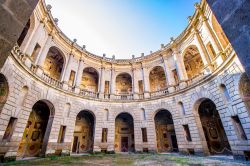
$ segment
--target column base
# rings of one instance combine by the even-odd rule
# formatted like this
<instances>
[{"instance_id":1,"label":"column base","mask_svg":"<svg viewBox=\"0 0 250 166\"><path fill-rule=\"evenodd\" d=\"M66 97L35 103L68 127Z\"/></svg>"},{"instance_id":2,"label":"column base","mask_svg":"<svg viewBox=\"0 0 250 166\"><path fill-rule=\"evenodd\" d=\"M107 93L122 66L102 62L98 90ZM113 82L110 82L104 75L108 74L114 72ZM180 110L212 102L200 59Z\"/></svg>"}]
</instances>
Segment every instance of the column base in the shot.
<instances>
[{"instance_id":1,"label":"column base","mask_svg":"<svg viewBox=\"0 0 250 166\"><path fill-rule=\"evenodd\" d=\"M80 88L79 87L75 87L75 93L78 94L80 93Z\"/></svg>"},{"instance_id":2,"label":"column base","mask_svg":"<svg viewBox=\"0 0 250 166\"><path fill-rule=\"evenodd\" d=\"M183 89L187 87L187 82L184 81L179 84L180 89Z\"/></svg>"},{"instance_id":3,"label":"column base","mask_svg":"<svg viewBox=\"0 0 250 166\"><path fill-rule=\"evenodd\" d=\"M40 77L41 78L43 74L44 71L43 70L41 66L37 66L36 71L36 75Z\"/></svg>"},{"instance_id":4,"label":"column base","mask_svg":"<svg viewBox=\"0 0 250 166\"><path fill-rule=\"evenodd\" d=\"M168 92L171 93L175 92L175 90L176 90L174 86L172 86L168 88Z\"/></svg>"},{"instance_id":5,"label":"column base","mask_svg":"<svg viewBox=\"0 0 250 166\"><path fill-rule=\"evenodd\" d=\"M144 92L144 98L150 98L150 93L148 92Z\"/></svg>"},{"instance_id":6,"label":"column base","mask_svg":"<svg viewBox=\"0 0 250 166\"><path fill-rule=\"evenodd\" d=\"M63 90L68 90L69 86L66 82L63 82Z\"/></svg>"}]
</instances>

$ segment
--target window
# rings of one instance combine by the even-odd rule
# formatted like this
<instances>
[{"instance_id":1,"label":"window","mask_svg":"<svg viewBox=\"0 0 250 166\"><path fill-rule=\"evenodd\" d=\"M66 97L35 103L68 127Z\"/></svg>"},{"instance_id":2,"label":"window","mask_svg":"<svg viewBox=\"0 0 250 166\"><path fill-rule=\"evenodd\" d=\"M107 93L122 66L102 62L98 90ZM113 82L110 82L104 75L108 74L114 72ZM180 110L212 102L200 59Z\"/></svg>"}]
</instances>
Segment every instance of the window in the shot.
<instances>
[{"instance_id":1,"label":"window","mask_svg":"<svg viewBox=\"0 0 250 166\"><path fill-rule=\"evenodd\" d=\"M231 100L227 87L223 84L221 84L220 87L220 89L224 96L227 102L230 102Z\"/></svg>"},{"instance_id":2,"label":"window","mask_svg":"<svg viewBox=\"0 0 250 166\"><path fill-rule=\"evenodd\" d=\"M193 141L192 140L190 132L188 125L183 125L183 126L185 133L186 140L189 142Z\"/></svg>"},{"instance_id":3,"label":"window","mask_svg":"<svg viewBox=\"0 0 250 166\"><path fill-rule=\"evenodd\" d=\"M69 80L69 84L70 86L74 86L75 75L75 71L71 71Z\"/></svg>"},{"instance_id":4,"label":"window","mask_svg":"<svg viewBox=\"0 0 250 166\"><path fill-rule=\"evenodd\" d=\"M185 107L184 106L182 102L179 102L179 106L181 110L182 115L186 115Z\"/></svg>"},{"instance_id":5,"label":"window","mask_svg":"<svg viewBox=\"0 0 250 166\"><path fill-rule=\"evenodd\" d=\"M17 120L17 118L11 117L9 121L8 125L5 131L3 138L4 141L10 141L11 138L14 131Z\"/></svg>"},{"instance_id":6,"label":"window","mask_svg":"<svg viewBox=\"0 0 250 166\"><path fill-rule=\"evenodd\" d=\"M35 61L38 56L41 49L41 46L37 43L31 55L32 60Z\"/></svg>"},{"instance_id":7,"label":"window","mask_svg":"<svg viewBox=\"0 0 250 166\"><path fill-rule=\"evenodd\" d=\"M109 81L105 81L105 88L104 93L106 94L110 94L110 82Z\"/></svg>"},{"instance_id":8,"label":"window","mask_svg":"<svg viewBox=\"0 0 250 166\"><path fill-rule=\"evenodd\" d=\"M216 57L216 53L211 43L209 42L207 45L207 47L210 57L212 60Z\"/></svg>"},{"instance_id":9,"label":"window","mask_svg":"<svg viewBox=\"0 0 250 166\"><path fill-rule=\"evenodd\" d=\"M145 108L144 110L142 107L141 112L142 116L141 114L142 120L146 120L146 115Z\"/></svg>"},{"instance_id":10,"label":"window","mask_svg":"<svg viewBox=\"0 0 250 166\"><path fill-rule=\"evenodd\" d=\"M233 123L236 130L236 132L238 136L241 140L247 140L247 137L244 130L242 125L238 116L236 115L237 116L232 116Z\"/></svg>"},{"instance_id":11,"label":"window","mask_svg":"<svg viewBox=\"0 0 250 166\"><path fill-rule=\"evenodd\" d=\"M143 80L139 80L138 82L139 86L139 92L141 95L144 91L144 89Z\"/></svg>"},{"instance_id":12,"label":"window","mask_svg":"<svg viewBox=\"0 0 250 166\"><path fill-rule=\"evenodd\" d=\"M107 128L103 128L102 131L102 141L101 139L102 143L107 143L107 139L108 129Z\"/></svg>"},{"instance_id":13,"label":"window","mask_svg":"<svg viewBox=\"0 0 250 166\"><path fill-rule=\"evenodd\" d=\"M142 141L144 142L148 142L147 137L147 129L145 128L141 128L142 132Z\"/></svg>"},{"instance_id":14,"label":"window","mask_svg":"<svg viewBox=\"0 0 250 166\"><path fill-rule=\"evenodd\" d=\"M66 130L66 126L61 126L60 128L58 140L58 143L64 143L64 141Z\"/></svg>"}]
</instances>

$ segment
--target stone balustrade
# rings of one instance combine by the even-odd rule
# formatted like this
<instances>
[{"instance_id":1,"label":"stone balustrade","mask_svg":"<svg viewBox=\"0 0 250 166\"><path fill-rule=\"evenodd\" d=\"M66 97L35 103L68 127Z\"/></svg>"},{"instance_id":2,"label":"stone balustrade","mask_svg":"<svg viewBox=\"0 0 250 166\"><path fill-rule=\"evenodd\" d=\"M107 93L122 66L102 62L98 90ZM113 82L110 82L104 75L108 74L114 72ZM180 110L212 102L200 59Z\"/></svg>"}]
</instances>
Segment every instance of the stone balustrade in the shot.
<instances>
[{"instance_id":1,"label":"stone balustrade","mask_svg":"<svg viewBox=\"0 0 250 166\"><path fill-rule=\"evenodd\" d=\"M199 83L201 81L207 78L213 74L214 73L206 73L205 70L201 72L197 75L190 79L176 83L176 85L168 86L162 90L157 91L153 92L149 92L149 96L147 98L145 94L146 93L134 94L133 93L127 94L101 94L97 92L88 91L88 90L81 89L78 91L75 90L77 89L73 86L68 85L68 84L55 79L51 77L43 71L41 75L40 75L35 72L40 67L34 66L29 57L21 52L19 46L17 45L16 44L12 51L12 57L13 57L24 67L30 72L34 74L33 76L37 77L39 78L50 86L52 86L60 89L65 92L77 95L81 97L93 99L104 100L123 101L140 100L144 100L156 98L169 95L173 93L177 93L179 91ZM229 57L233 55L233 50L230 44L225 50L223 54L224 54L226 58L231 58ZM222 66L223 62L222 64L215 69L217 69L221 66ZM171 91L170 92L170 88L175 89ZM181 87L181 85L185 85L185 87ZM66 87L68 88L63 88Z\"/></svg>"}]
</instances>

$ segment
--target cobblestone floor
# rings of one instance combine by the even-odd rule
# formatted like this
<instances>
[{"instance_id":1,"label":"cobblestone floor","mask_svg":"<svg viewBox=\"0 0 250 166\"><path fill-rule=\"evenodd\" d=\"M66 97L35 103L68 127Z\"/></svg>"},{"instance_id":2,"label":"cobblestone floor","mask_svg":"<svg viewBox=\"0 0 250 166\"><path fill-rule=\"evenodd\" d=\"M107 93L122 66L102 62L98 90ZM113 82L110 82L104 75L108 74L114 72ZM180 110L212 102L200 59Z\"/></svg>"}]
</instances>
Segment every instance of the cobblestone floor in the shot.
<instances>
[{"instance_id":1,"label":"cobblestone floor","mask_svg":"<svg viewBox=\"0 0 250 166\"><path fill-rule=\"evenodd\" d=\"M73 166L78 166L82 165L91 166L180 166L184 165L191 166L197 166L202 165L207 166L239 166L250 165L250 161L241 161L233 160L232 157L224 156L202 157L190 156L186 156L175 154L120 154L108 155L101 154L97 155L89 155L69 157L70 156L64 157L59 157L53 156L43 159L36 159L32 160L20 161L11 162L2 164L8 166L14 165L23 166L41 166L45 165L56 166L64 166L68 165Z\"/></svg>"}]
</instances>

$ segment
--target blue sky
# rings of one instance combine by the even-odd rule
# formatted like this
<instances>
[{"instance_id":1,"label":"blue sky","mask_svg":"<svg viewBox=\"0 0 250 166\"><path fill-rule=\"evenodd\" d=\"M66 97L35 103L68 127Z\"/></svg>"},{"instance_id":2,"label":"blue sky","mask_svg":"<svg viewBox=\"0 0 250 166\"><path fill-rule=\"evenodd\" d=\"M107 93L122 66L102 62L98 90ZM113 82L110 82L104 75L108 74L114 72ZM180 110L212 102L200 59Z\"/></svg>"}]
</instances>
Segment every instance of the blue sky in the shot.
<instances>
[{"instance_id":1,"label":"blue sky","mask_svg":"<svg viewBox=\"0 0 250 166\"><path fill-rule=\"evenodd\" d=\"M141 53L149 54L150 51L155 51L159 49L161 43L167 44L171 37L176 37L184 30L188 23L187 17L194 14L194 3L201 0L69 0L45 0L47 4L52 4L52 13L54 17L59 19L59 28L71 39L76 38L79 45L86 45L87 50L100 56L104 53L109 57L115 55L117 59L126 59L131 58L133 54L137 57L141 55Z\"/></svg>"}]
</instances>

